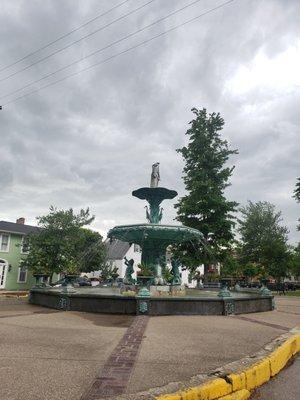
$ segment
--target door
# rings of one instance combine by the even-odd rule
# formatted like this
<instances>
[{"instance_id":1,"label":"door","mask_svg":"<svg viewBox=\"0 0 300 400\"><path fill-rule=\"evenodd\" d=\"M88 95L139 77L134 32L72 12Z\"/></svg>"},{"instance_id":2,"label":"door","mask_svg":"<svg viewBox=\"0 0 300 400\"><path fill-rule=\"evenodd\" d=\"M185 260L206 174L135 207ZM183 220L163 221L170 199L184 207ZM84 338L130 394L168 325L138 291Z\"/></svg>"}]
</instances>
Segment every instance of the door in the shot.
<instances>
[{"instance_id":1,"label":"door","mask_svg":"<svg viewBox=\"0 0 300 400\"><path fill-rule=\"evenodd\" d=\"M5 287L6 274L7 272L8 267L7 262L1 259L0 260L0 289L4 289Z\"/></svg>"}]
</instances>

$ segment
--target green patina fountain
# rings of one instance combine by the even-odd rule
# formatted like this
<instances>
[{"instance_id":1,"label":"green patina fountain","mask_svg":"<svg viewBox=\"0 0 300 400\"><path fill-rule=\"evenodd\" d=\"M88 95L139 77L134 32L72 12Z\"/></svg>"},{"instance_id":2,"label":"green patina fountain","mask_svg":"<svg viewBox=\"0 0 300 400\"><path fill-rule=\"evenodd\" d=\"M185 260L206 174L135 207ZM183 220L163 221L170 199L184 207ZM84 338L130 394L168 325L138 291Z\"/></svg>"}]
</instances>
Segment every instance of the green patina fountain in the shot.
<instances>
[{"instance_id":1,"label":"green patina fountain","mask_svg":"<svg viewBox=\"0 0 300 400\"><path fill-rule=\"evenodd\" d=\"M127 267L123 282L124 288L81 288L74 291L74 288L67 287L63 290L55 288L34 287L30 292L30 303L58 309L77 311L119 314L150 315L225 315L252 312L269 311L274 309L274 300L266 288L262 288L260 293L245 293L231 294L225 285L217 296L207 295L206 291L202 297L195 293L186 293L181 281L180 266L180 260L173 257L171 261L171 271L166 265L166 251L168 246L188 241L198 242L203 240L202 233L195 229L180 225L161 225L162 213L161 203L167 199L173 199L178 192L157 186L160 179L159 172L159 163L152 165L152 170L150 187L144 187L133 191L132 195L142 200L146 200L150 206L145 206L148 223L129 225L117 226L109 231L108 236L111 240L119 240L140 245L142 252L142 263L140 267L140 273L137 277L137 286L135 280L132 276L134 271L134 259L123 258ZM156 296L161 296L157 302Z\"/></svg>"},{"instance_id":2,"label":"green patina fountain","mask_svg":"<svg viewBox=\"0 0 300 400\"><path fill-rule=\"evenodd\" d=\"M116 239L140 245L142 252L142 265L146 266L151 272L153 278L151 283L155 285L164 285L165 283L162 274L163 269L166 263L166 250L169 245L189 241L198 241L202 239L202 233L195 229L180 225L165 225L161 224L162 214L163 209L160 206L163 201L167 199L172 199L177 196L178 192L157 186L160 179L159 170L159 163L154 163L152 169L150 187L146 187L140 188L132 192L132 195L142 200L146 200L150 207L146 206L146 216L148 223L129 225L117 226L109 231L108 236L111 240ZM181 282L177 276L176 284L180 286ZM172 267L178 269L177 265L173 262Z\"/></svg>"},{"instance_id":3,"label":"green patina fountain","mask_svg":"<svg viewBox=\"0 0 300 400\"><path fill-rule=\"evenodd\" d=\"M116 239L140 245L142 250L142 264L140 268L142 275L137 277L137 286L135 280L132 276L134 271L134 260L124 259L127 268L124 278L124 289L100 287L96 288L79 288L75 290L69 284L62 292L60 288L35 287L31 289L29 300L32 304L63 310L119 314L152 315L224 315L252 312L269 311L274 309L274 300L266 288L262 288L260 293L249 294L243 293L231 294L224 285L218 296L208 295L200 296L194 293L186 294L184 285L182 285L180 271L180 260L172 258L171 263L172 269L166 268L166 250L169 245L188 241L197 242L202 241L201 231L180 225L161 225L162 213L161 203L167 199L173 199L178 192L158 186L159 178L159 163L152 165L152 170L150 187L141 188L132 192L133 196L148 202L149 206L146 206L146 215L148 223L121 226L117 226L109 231L108 236L112 241ZM161 296L158 302L155 296ZM134 294L138 288L138 295Z\"/></svg>"}]
</instances>

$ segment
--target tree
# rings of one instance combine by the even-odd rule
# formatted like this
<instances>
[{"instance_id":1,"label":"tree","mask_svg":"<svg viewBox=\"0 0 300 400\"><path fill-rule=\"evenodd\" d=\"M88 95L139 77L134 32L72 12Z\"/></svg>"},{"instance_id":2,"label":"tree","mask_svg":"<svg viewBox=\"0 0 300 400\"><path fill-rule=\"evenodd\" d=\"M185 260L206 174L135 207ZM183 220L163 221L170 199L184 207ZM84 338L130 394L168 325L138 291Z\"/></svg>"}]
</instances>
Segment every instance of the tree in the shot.
<instances>
[{"instance_id":1,"label":"tree","mask_svg":"<svg viewBox=\"0 0 300 400\"><path fill-rule=\"evenodd\" d=\"M206 274L210 263L215 263L222 260L233 241L234 213L238 204L225 198L224 191L230 185L229 180L234 168L227 165L230 156L239 152L230 149L227 141L222 139L220 132L224 126L224 122L219 113L208 114L205 108L199 110L193 107L192 111L196 117L190 123L191 127L185 132L189 139L187 146L177 150L182 156L185 162L183 178L187 194L181 198L175 206L177 210L177 220L190 227L200 230L203 234L203 242L197 246L193 243L185 243L178 246L176 252L184 264L194 270L199 264L204 263Z\"/></svg>"},{"instance_id":2,"label":"tree","mask_svg":"<svg viewBox=\"0 0 300 400\"><path fill-rule=\"evenodd\" d=\"M22 265L25 266L34 273L43 273L51 275L54 273L78 273L82 271L87 272L95 269L99 269L99 264L104 263L105 253L101 235L84 228L83 227L89 224L93 221L94 217L90 216L89 209L82 210L76 215L72 209L66 210L58 210L51 205L49 214L37 218L38 222L39 232L28 236L29 255L22 261Z\"/></svg>"},{"instance_id":3,"label":"tree","mask_svg":"<svg viewBox=\"0 0 300 400\"><path fill-rule=\"evenodd\" d=\"M299 276L300 278L300 243L298 243L297 247L292 250L290 255L289 272L297 279Z\"/></svg>"},{"instance_id":4,"label":"tree","mask_svg":"<svg viewBox=\"0 0 300 400\"><path fill-rule=\"evenodd\" d=\"M106 257L106 251L105 247L103 243L102 236L97 232L85 228L81 228L79 233L78 242L76 246L76 252L77 264L80 268L80 272L87 272L99 270L102 268L105 263Z\"/></svg>"},{"instance_id":5,"label":"tree","mask_svg":"<svg viewBox=\"0 0 300 400\"><path fill-rule=\"evenodd\" d=\"M105 281L107 281L109 279L116 279L118 276L118 268L115 266L111 265L108 263L103 263L100 269L101 271L101 278Z\"/></svg>"},{"instance_id":6,"label":"tree","mask_svg":"<svg viewBox=\"0 0 300 400\"><path fill-rule=\"evenodd\" d=\"M240 265L238 261L237 257L234 256L230 254L227 254L221 266L220 271L220 275L223 277L239 277L243 275L241 266Z\"/></svg>"},{"instance_id":7,"label":"tree","mask_svg":"<svg viewBox=\"0 0 300 400\"><path fill-rule=\"evenodd\" d=\"M300 202L300 178L297 179L296 187L294 191L294 195L293 197L297 200L295 201ZM300 231L300 225L298 225L297 229ZM300 221L300 219L297 220Z\"/></svg>"},{"instance_id":8,"label":"tree","mask_svg":"<svg viewBox=\"0 0 300 400\"><path fill-rule=\"evenodd\" d=\"M294 198L298 201L296 202L300 202L300 178L297 179L296 187L294 191Z\"/></svg>"},{"instance_id":9,"label":"tree","mask_svg":"<svg viewBox=\"0 0 300 400\"><path fill-rule=\"evenodd\" d=\"M241 260L244 264L251 263L263 268L265 272L277 279L285 276L288 270L289 248L287 243L288 239L287 235L289 230L286 227L281 225L281 212L276 212L274 205L268 202L260 202L254 203L249 200L248 205L240 209L242 217L239 221L239 232L241 236Z\"/></svg>"},{"instance_id":10,"label":"tree","mask_svg":"<svg viewBox=\"0 0 300 400\"><path fill-rule=\"evenodd\" d=\"M243 276L244 276L249 279L253 278L259 275L260 275L260 269L259 265L258 265L254 263L248 262L248 263L242 266L242 272Z\"/></svg>"}]
</instances>

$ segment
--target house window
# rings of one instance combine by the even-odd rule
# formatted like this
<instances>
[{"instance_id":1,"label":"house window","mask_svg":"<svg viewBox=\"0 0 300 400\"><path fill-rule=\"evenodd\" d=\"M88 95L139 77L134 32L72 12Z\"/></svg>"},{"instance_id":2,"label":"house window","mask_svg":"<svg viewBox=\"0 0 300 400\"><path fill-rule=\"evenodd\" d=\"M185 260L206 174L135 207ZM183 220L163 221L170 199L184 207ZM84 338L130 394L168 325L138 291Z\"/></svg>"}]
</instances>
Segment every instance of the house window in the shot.
<instances>
[{"instance_id":1,"label":"house window","mask_svg":"<svg viewBox=\"0 0 300 400\"><path fill-rule=\"evenodd\" d=\"M26 283L27 279L27 270L26 268L21 266L20 268L19 266L18 277L18 283Z\"/></svg>"},{"instance_id":2,"label":"house window","mask_svg":"<svg viewBox=\"0 0 300 400\"><path fill-rule=\"evenodd\" d=\"M9 235L4 233L3 233L1 234L0 235L0 251L7 252L9 251Z\"/></svg>"},{"instance_id":3,"label":"house window","mask_svg":"<svg viewBox=\"0 0 300 400\"><path fill-rule=\"evenodd\" d=\"M30 253L29 252L29 245L28 238L27 236L23 236L22 238L21 247L21 253L26 254Z\"/></svg>"}]
</instances>

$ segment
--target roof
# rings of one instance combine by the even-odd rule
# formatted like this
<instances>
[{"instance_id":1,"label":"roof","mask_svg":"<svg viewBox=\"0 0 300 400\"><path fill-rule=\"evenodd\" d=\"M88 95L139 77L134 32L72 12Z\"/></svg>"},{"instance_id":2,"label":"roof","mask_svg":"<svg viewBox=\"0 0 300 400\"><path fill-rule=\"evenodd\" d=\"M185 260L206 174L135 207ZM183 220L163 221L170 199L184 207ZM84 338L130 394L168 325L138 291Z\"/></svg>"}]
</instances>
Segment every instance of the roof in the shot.
<instances>
[{"instance_id":1,"label":"roof","mask_svg":"<svg viewBox=\"0 0 300 400\"><path fill-rule=\"evenodd\" d=\"M0 221L0 231L19 234L24 235L34 232L37 232L41 229L37 227L29 225L21 224L5 221Z\"/></svg>"},{"instance_id":2,"label":"roof","mask_svg":"<svg viewBox=\"0 0 300 400\"><path fill-rule=\"evenodd\" d=\"M111 240L109 239L105 241L105 244L107 249L107 253L108 259L115 260L119 259L123 259L127 253L131 245L130 243L121 241L122 240L115 239Z\"/></svg>"}]
</instances>

